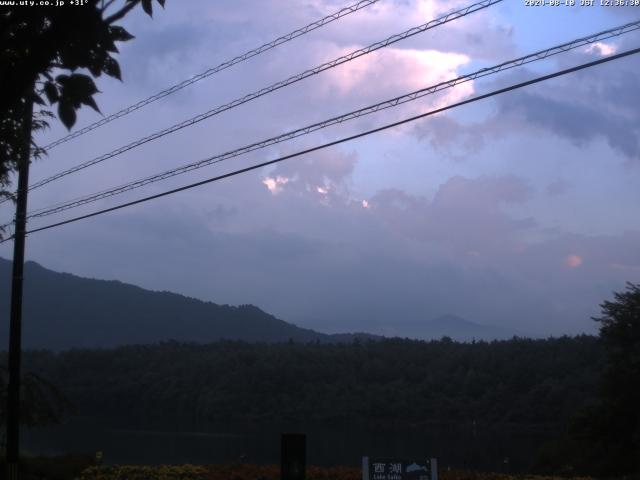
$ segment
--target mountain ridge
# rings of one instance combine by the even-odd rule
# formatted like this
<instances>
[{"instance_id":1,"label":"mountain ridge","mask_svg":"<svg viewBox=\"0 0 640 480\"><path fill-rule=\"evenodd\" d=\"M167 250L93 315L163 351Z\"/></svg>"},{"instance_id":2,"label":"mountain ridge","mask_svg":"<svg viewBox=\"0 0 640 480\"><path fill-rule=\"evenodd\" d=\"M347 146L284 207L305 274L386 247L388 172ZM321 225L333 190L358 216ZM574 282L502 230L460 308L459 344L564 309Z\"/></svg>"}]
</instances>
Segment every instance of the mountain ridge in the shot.
<instances>
[{"instance_id":1,"label":"mountain ridge","mask_svg":"<svg viewBox=\"0 0 640 480\"><path fill-rule=\"evenodd\" d=\"M467 341L472 340L503 339L508 339L514 336L522 336L519 332L502 327L470 321L459 316L450 314L441 315L430 321L426 322L426 326L432 337L448 336L454 339Z\"/></svg>"},{"instance_id":2,"label":"mountain ridge","mask_svg":"<svg viewBox=\"0 0 640 480\"><path fill-rule=\"evenodd\" d=\"M329 334L298 326L280 319L251 304L235 306L215 303L168 291L154 291L120 281L81 277L70 273L56 272L29 260L25 265L23 344L24 348L44 348L58 350L73 348L106 348L129 344L147 344L173 340L181 342L206 343L223 339L271 343L293 341L298 342L349 343L355 340L379 340L382 336L362 332ZM431 321L411 325L408 331L415 330L414 338L437 339L446 336L458 341L488 340L513 336L508 334L496 334L496 327L480 325L453 315L444 315ZM0 257L0 310L8 318L9 312L11 261ZM0 345L6 345L8 337L8 321L0 329Z\"/></svg>"},{"instance_id":3,"label":"mountain ridge","mask_svg":"<svg viewBox=\"0 0 640 480\"><path fill-rule=\"evenodd\" d=\"M25 262L23 345L27 348L51 348L55 350L78 347L110 347L127 344L152 343L169 340L188 342L209 342L223 339L274 342L293 340L302 342L331 340L330 336L284 322L252 305L221 305L168 291L152 291L116 280L88 279L71 274L51 271L35 262ZM10 261L0 258L0 311L9 312ZM0 333L0 342L6 342L9 329L5 327Z\"/></svg>"}]
</instances>

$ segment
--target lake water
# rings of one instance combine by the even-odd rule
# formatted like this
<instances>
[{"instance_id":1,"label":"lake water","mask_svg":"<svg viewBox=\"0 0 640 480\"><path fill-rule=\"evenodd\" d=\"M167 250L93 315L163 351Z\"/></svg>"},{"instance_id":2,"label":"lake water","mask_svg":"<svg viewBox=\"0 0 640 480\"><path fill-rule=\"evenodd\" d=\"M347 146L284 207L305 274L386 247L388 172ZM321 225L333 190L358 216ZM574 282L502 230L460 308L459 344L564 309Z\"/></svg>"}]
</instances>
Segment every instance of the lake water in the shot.
<instances>
[{"instance_id":1,"label":"lake water","mask_svg":"<svg viewBox=\"0 0 640 480\"><path fill-rule=\"evenodd\" d=\"M307 437L307 464L324 466L341 465L360 466L362 456L431 457L438 457L440 468L461 467L485 470L518 472L530 468L538 448L553 435L547 430L520 429L513 427L433 426L414 429L374 428L355 427L335 422L330 425L280 425L258 426L219 425L196 429L129 428L103 420L88 418L74 418L63 425L41 429L24 429L22 435L23 448L26 453L48 455L104 452L104 463L129 464L201 464L234 463L243 457L245 462L259 464L278 464L280 459L280 437L282 433L305 433Z\"/></svg>"}]
</instances>

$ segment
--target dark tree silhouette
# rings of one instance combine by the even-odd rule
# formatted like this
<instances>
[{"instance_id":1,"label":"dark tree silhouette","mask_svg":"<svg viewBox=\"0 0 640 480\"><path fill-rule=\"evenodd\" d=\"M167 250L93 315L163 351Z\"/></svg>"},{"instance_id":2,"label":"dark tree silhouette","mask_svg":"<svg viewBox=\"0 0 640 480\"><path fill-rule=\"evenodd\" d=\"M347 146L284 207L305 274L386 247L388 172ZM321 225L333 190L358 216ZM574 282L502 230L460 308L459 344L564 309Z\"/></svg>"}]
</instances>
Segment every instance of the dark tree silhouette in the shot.
<instances>
[{"instance_id":1,"label":"dark tree silhouette","mask_svg":"<svg viewBox=\"0 0 640 480\"><path fill-rule=\"evenodd\" d=\"M607 473L617 474L640 473L640 285L628 282L626 291L614 294L615 301L606 301L601 305L602 316L593 319L600 323L600 336L606 350L607 360L602 382L602 410L599 434L608 454Z\"/></svg>"},{"instance_id":2,"label":"dark tree silhouette","mask_svg":"<svg viewBox=\"0 0 640 480\"><path fill-rule=\"evenodd\" d=\"M621 476L640 473L640 387L640 304L640 285L627 282L627 289L623 292L614 292L614 301L605 301L600 306L602 310L601 316L592 319L600 323L600 341L605 353L598 393L595 403L575 416L570 431L570 454L579 472L604 476Z\"/></svg>"},{"instance_id":3,"label":"dark tree silhouette","mask_svg":"<svg viewBox=\"0 0 640 480\"><path fill-rule=\"evenodd\" d=\"M31 372L27 372L21 377L21 389L22 407L20 413L20 423L28 427L43 426L59 423L64 413L72 411L72 404L58 388L38 374ZM7 420L6 403L8 371L6 367L0 366L0 443L4 445L4 429Z\"/></svg>"},{"instance_id":4,"label":"dark tree silhouette","mask_svg":"<svg viewBox=\"0 0 640 480\"><path fill-rule=\"evenodd\" d=\"M448 458L465 456L469 467L496 468L508 455L513 471L533 471L538 446L559 436L575 410L594 400L602 354L597 337L584 336L534 340L522 339L488 342L421 341L394 339L337 344L308 342L252 343L221 341L204 345L168 342L152 345L134 345L112 349L75 349L58 353L41 350L25 352L25 367L53 381L69 398L81 416L105 419L112 425L151 430L233 428L254 432L293 425L311 429L337 428L330 433L337 436L342 428L364 433L372 430L391 437L420 432L436 438L439 451ZM499 439L512 439L507 446Z\"/></svg>"},{"instance_id":5,"label":"dark tree silhouette","mask_svg":"<svg viewBox=\"0 0 640 480\"><path fill-rule=\"evenodd\" d=\"M31 123L33 131L48 126L47 120L55 115L45 107L57 105L57 116L69 130L76 122L76 111L84 104L98 111L94 96L98 91L92 78L104 74L121 79L120 67L112 54L119 52L115 43L135 38L122 27L115 24L140 4L148 15L152 16L152 0L88 0L85 4L61 7L51 6L0 6L0 196L11 196L6 190L10 182L10 173L17 169L18 162L27 145L25 141L25 124L31 116L29 111L32 101L35 106ZM35 158L45 153L31 141L31 153ZM157 0L162 7L166 0Z\"/></svg>"},{"instance_id":6,"label":"dark tree silhouette","mask_svg":"<svg viewBox=\"0 0 640 480\"><path fill-rule=\"evenodd\" d=\"M76 5L69 3L65 6L51 5L3 5L0 15L0 192L2 197L12 196L5 190L10 182L10 173L15 170L19 172L15 223L9 356L9 379L7 389L7 476L11 479L19 478L19 421L23 419L20 410L20 342L21 306L29 163L31 158L40 156L45 152L33 142L33 131L47 127L47 119L55 116L45 107L57 105L57 116L69 130L76 122L76 110L86 105L99 110L93 97L98 91L92 78L104 73L116 78L121 78L119 65L111 54L117 52L116 42L134 38L125 29L115 24L140 4L148 15L152 15L152 0L84 0ZM157 0L162 7L165 0Z\"/></svg>"}]
</instances>

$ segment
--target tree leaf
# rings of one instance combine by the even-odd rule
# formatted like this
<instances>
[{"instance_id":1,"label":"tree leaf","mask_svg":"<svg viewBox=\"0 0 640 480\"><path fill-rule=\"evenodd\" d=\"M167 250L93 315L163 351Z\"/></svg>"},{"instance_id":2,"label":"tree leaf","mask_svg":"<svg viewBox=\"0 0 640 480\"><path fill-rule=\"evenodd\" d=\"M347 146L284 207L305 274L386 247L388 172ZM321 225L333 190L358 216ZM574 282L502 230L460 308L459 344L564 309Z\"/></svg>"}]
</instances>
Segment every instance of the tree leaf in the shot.
<instances>
[{"instance_id":1,"label":"tree leaf","mask_svg":"<svg viewBox=\"0 0 640 480\"><path fill-rule=\"evenodd\" d=\"M57 88L55 84L51 81L47 81L44 85L44 91L50 104L53 104L58 101L59 97L59 93Z\"/></svg>"},{"instance_id":2,"label":"tree leaf","mask_svg":"<svg viewBox=\"0 0 640 480\"><path fill-rule=\"evenodd\" d=\"M76 119L76 115L75 110L73 106L70 102L66 101L60 101L58 108L58 115L60 119L69 131L75 123Z\"/></svg>"},{"instance_id":3,"label":"tree leaf","mask_svg":"<svg viewBox=\"0 0 640 480\"><path fill-rule=\"evenodd\" d=\"M115 44L113 39L106 37L108 38L104 38L103 42L104 48L106 52L117 53L119 53L119 51Z\"/></svg>"},{"instance_id":4,"label":"tree leaf","mask_svg":"<svg viewBox=\"0 0 640 480\"><path fill-rule=\"evenodd\" d=\"M34 92L33 95L33 102L36 104L44 106L47 104L44 101L41 96Z\"/></svg>"},{"instance_id":5,"label":"tree leaf","mask_svg":"<svg viewBox=\"0 0 640 480\"><path fill-rule=\"evenodd\" d=\"M93 97L89 96L82 100L82 103L88 106L89 106L99 113L101 113L101 112Z\"/></svg>"},{"instance_id":6,"label":"tree leaf","mask_svg":"<svg viewBox=\"0 0 640 480\"><path fill-rule=\"evenodd\" d=\"M121 71L119 65L117 61L111 57L106 57L103 67L103 70L106 74L119 80L122 80L121 75Z\"/></svg>"},{"instance_id":7,"label":"tree leaf","mask_svg":"<svg viewBox=\"0 0 640 480\"><path fill-rule=\"evenodd\" d=\"M134 36L130 34L127 30L122 27L118 26L109 26L109 32L113 41L128 41L135 38Z\"/></svg>"},{"instance_id":8,"label":"tree leaf","mask_svg":"<svg viewBox=\"0 0 640 480\"><path fill-rule=\"evenodd\" d=\"M162 7L164 8L165 4L165 0L157 0L158 2L161 6Z\"/></svg>"},{"instance_id":9,"label":"tree leaf","mask_svg":"<svg viewBox=\"0 0 640 480\"><path fill-rule=\"evenodd\" d=\"M100 65L93 63L92 64L88 66L88 68L91 74L95 77L97 77L101 75L102 71L101 65Z\"/></svg>"},{"instance_id":10,"label":"tree leaf","mask_svg":"<svg viewBox=\"0 0 640 480\"><path fill-rule=\"evenodd\" d=\"M56 77L56 81L60 84L64 86L70 76L62 74Z\"/></svg>"},{"instance_id":11,"label":"tree leaf","mask_svg":"<svg viewBox=\"0 0 640 480\"><path fill-rule=\"evenodd\" d=\"M72 74L68 79L65 86L67 89L71 89L71 92L65 92L66 94L70 93L74 96L80 97L80 98L95 94L98 90L92 78L86 75L82 74Z\"/></svg>"},{"instance_id":12,"label":"tree leaf","mask_svg":"<svg viewBox=\"0 0 640 480\"><path fill-rule=\"evenodd\" d=\"M152 16L152 0L142 0L142 7L145 12L150 16Z\"/></svg>"}]
</instances>

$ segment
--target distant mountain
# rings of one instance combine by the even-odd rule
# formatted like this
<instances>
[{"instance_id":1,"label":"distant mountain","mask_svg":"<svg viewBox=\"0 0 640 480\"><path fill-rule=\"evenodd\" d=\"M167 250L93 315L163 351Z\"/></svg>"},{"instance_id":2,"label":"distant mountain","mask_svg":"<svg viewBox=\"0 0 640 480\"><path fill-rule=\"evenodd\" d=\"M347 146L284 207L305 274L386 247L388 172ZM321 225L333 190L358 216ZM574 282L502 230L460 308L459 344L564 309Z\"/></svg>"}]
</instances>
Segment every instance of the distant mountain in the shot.
<instances>
[{"instance_id":1,"label":"distant mountain","mask_svg":"<svg viewBox=\"0 0 640 480\"><path fill-rule=\"evenodd\" d=\"M429 339L439 339L445 336L457 341L486 340L493 340L508 339L519 334L518 332L497 326L487 325L472 322L455 315L443 315L432 320L416 325L412 325L409 330L414 338Z\"/></svg>"},{"instance_id":2,"label":"distant mountain","mask_svg":"<svg viewBox=\"0 0 640 480\"><path fill-rule=\"evenodd\" d=\"M26 262L25 275L22 338L24 348L43 348L57 350L79 347L109 347L128 344L146 344L169 340L204 343L224 339L254 342L283 342L291 339L297 342L350 342L355 338L375 338L366 334L351 334L329 335L301 328L281 320L251 305L236 306L220 305L168 292L156 292L120 282L91 279L49 270L34 262ZM8 324L10 301L11 262L0 257L0 350L5 350L8 343Z\"/></svg>"}]
</instances>

